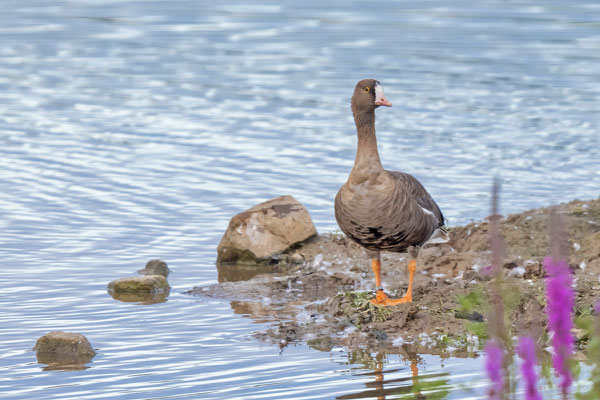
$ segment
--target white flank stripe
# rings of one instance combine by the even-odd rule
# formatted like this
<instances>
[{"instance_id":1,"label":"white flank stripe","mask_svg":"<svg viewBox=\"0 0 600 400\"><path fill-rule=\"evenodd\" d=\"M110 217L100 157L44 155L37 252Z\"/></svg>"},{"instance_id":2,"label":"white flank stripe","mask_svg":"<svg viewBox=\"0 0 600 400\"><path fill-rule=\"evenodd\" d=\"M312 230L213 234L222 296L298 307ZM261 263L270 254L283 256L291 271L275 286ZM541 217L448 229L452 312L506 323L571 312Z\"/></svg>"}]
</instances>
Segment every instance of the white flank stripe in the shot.
<instances>
[{"instance_id":1,"label":"white flank stripe","mask_svg":"<svg viewBox=\"0 0 600 400\"><path fill-rule=\"evenodd\" d=\"M422 207L421 208L425 214L431 215L435 217L435 214L434 214L430 211ZM436 218L437 220L437 217Z\"/></svg>"}]
</instances>

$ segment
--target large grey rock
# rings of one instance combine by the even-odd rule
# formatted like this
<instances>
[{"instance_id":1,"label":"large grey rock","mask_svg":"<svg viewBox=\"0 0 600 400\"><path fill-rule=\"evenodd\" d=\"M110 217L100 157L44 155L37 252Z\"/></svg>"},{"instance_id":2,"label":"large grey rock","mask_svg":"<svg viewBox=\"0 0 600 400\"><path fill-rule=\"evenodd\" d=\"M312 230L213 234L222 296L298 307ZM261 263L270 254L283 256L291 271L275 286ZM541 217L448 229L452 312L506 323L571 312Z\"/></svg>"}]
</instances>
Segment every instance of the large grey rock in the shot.
<instances>
[{"instance_id":1,"label":"large grey rock","mask_svg":"<svg viewBox=\"0 0 600 400\"><path fill-rule=\"evenodd\" d=\"M167 291L169 287L167 280L163 275L147 275L139 277L138 276L130 277L126 277L114 280L109 283L107 288L109 291L124 292L156 292Z\"/></svg>"},{"instance_id":2,"label":"large grey rock","mask_svg":"<svg viewBox=\"0 0 600 400\"><path fill-rule=\"evenodd\" d=\"M284 251L294 244L304 241L317 234L316 230L309 214L305 207L291 196L280 196L257 205L231 218L228 228L217 247L218 254L217 261L222 262L251 263L260 263L268 260Z\"/></svg>"}]
</instances>

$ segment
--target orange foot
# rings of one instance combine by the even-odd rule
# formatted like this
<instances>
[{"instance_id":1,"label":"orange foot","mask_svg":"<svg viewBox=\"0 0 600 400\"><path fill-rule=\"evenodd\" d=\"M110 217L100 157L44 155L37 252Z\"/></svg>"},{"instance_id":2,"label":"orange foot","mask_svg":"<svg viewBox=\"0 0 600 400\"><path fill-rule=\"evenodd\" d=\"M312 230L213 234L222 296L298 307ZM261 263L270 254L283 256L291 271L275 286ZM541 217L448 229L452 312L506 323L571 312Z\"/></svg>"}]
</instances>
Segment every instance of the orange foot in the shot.
<instances>
[{"instance_id":1,"label":"orange foot","mask_svg":"<svg viewBox=\"0 0 600 400\"><path fill-rule=\"evenodd\" d=\"M412 295L408 293L403 297L399 299L394 299L390 298L385 294L383 290L379 289L376 293L376 297L370 300L374 305L381 306L392 306L408 302L412 302Z\"/></svg>"}]
</instances>

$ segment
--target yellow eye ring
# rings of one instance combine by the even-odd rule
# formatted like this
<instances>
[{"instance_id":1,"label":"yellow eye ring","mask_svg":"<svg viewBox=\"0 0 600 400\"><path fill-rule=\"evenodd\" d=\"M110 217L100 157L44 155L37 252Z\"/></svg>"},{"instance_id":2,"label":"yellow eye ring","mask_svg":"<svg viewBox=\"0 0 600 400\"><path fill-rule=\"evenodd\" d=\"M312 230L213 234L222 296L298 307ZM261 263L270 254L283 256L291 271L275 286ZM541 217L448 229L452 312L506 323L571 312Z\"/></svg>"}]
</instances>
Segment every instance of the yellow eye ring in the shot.
<instances>
[{"instance_id":1,"label":"yellow eye ring","mask_svg":"<svg viewBox=\"0 0 600 400\"><path fill-rule=\"evenodd\" d=\"M370 90L370 88L369 87L365 87L365 92L369 92Z\"/></svg>"}]
</instances>

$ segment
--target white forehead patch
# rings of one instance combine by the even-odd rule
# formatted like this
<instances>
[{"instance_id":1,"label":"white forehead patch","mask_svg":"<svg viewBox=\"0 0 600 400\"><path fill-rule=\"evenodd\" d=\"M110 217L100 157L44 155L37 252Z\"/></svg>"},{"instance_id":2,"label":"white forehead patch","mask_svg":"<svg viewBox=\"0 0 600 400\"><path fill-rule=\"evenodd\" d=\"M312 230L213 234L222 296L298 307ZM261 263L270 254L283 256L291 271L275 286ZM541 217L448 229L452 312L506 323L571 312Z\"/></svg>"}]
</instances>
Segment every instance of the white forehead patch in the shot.
<instances>
[{"instance_id":1,"label":"white forehead patch","mask_svg":"<svg viewBox=\"0 0 600 400\"><path fill-rule=\"evenodd\" d=\"M382 85L378 82L376 82L374 87L375 91L375 97L376 101L384 97L384 93Z\"/></svg>"}]
</instances>

